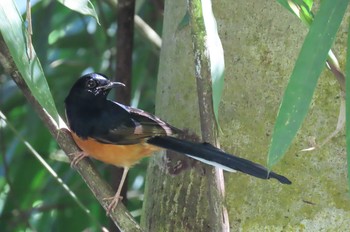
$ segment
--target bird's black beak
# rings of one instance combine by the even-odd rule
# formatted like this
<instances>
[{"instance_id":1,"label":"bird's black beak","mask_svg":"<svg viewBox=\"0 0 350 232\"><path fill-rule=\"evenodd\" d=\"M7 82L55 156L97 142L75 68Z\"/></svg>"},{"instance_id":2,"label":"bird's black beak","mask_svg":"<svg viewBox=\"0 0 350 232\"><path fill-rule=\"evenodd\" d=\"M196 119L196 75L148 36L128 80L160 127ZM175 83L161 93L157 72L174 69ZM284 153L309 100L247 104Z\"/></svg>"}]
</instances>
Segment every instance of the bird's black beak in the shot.
<instances>
[{"instance_id":1,"label":"bird's black beak","mask_svg":"<svg viewBox=\"0 0 350 232\"><path fill-rule=\"evenodd\" d=\"M98 90L102 89L103 90L108 90L113 88L117 86L121 86L125 87L125 84L124 84L120 82L110 82L106 85L97 87Z\"/></svg>"}]
</instances>

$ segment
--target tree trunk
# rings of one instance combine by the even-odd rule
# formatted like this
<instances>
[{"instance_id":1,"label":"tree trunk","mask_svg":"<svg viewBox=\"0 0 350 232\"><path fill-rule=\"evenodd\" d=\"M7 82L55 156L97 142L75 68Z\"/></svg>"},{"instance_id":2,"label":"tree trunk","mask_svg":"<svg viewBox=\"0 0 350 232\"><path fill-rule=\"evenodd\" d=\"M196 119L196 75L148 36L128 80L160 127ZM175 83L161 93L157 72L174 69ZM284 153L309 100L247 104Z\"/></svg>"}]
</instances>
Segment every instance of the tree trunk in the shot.
<instances>
[{"instance_id":1,"label":"tree trunk","mask_svg":"<svg viewBox=\"0 0 350 232\"><path fill-rule=\"evenodd\" d=\"M265 229L280 231L284 229L293 230L318 231L322 229L344 231L350 229L350 201L348 196L345 141L343 134L335 138L318 150L310 152L301 152L302 148L307 148L314 139L319 143L335 130L339 109L339 87L335 79L328 71L321 76L308 117L284 159L272 169L290 178L294 183L288 187L273 180L261 180L239 173L225 173L226 187L226 202L228 210L231 231L261 231ZM220 138L221 148L228 152L265 165L268 149L275 120L282 96L307 31L306 27L294 16L275 1L231 0L213 1L213 8L225 53L225 86L219 114L222 131ZM163 155L156 155L150 163L146 185L144 211L142 222L147 231L216 231L212 226L214 212L208 205L208 183L205 176L208 169L191 161L173 159ZM180 30L179 25L186 12L186 2L166 0L164 17L163 40L157 90L157 115L179 128L185 128L199 134L199 112L195 83L193 54L190 25ZM343 25L336 47L341 47L336 52L340 58L345 57L346 29Z\"/></svg>"}]
</instances>

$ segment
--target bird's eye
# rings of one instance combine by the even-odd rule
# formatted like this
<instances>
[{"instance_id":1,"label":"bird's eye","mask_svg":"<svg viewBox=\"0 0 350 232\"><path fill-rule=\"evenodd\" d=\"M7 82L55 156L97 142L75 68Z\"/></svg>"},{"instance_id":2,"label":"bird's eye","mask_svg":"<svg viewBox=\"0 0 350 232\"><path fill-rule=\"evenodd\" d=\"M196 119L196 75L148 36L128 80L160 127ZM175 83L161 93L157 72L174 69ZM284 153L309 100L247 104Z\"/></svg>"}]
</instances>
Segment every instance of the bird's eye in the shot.
<instances>
[{"instance_id":1,"label":"bird's eye","mask_svg":"<svg viewBox=\"0 0 350 232\"><path fill-rule=\"evenodd\" d=\"M91 89L95 88L97 84L95 80L88 80L86 84L87 88Z\"/></svg>"}]
</instances>

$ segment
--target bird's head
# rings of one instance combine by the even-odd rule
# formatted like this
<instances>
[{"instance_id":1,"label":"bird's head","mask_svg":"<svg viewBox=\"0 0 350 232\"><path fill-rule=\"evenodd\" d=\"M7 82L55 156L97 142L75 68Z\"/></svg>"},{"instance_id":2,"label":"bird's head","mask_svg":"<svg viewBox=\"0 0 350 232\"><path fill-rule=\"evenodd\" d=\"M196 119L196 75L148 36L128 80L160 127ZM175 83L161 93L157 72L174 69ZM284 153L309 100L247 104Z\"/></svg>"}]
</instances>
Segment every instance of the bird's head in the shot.
<instances>
[{"instance_id":1,"label":"bird's head","mask_svg":"<svg viewBox=\"0 0 350 232\"><path fill-rule=\"evenodd\" d=\"M106 99L106 97L112 88L116 87L117 86L125 86L123 83L110 81L107 77L101 74L95 73L91 73L83 76L78 79L71 89L69 94L66 100L71 97L88 100L99 99Z\"/></svg>"}]
</instances>

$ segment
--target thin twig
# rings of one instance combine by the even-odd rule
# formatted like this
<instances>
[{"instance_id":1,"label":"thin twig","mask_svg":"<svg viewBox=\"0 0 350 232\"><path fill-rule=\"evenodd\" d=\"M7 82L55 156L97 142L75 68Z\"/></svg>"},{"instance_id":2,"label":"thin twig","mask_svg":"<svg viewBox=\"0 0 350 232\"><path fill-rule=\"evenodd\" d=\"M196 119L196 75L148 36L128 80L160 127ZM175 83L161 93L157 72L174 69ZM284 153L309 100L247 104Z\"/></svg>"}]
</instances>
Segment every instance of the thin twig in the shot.
<instances>
[{"instance_id":1,"label":"thin twig","mask_svg":"<svg viewBox=\"0 0 350 232\"><path fill-rule=\"evenodd\" d=\"M161 47L162 41L161 37L157 34L157 32L150 27L142 18L135 14L134 17L134 22L136 31L138 31L146 40L150 42L152 46L156 48L156 52L159 53ZM114 9L117 9L118 1L114 0L103 0Z\"/></svg>"},{"instance_id":2,"label":"thin twig","mask_svg":"<svg viewBox=\"0 0 350 232\"><path fill-rule=\"evenodd\" d=\"M153 45L160 51L161 46L162 44L162 40L160 36L140 17L141 16L135 15L134 19L135 23L135 27L147 40L151 41L152 46Z\"/></svg>"}]
</instances>

